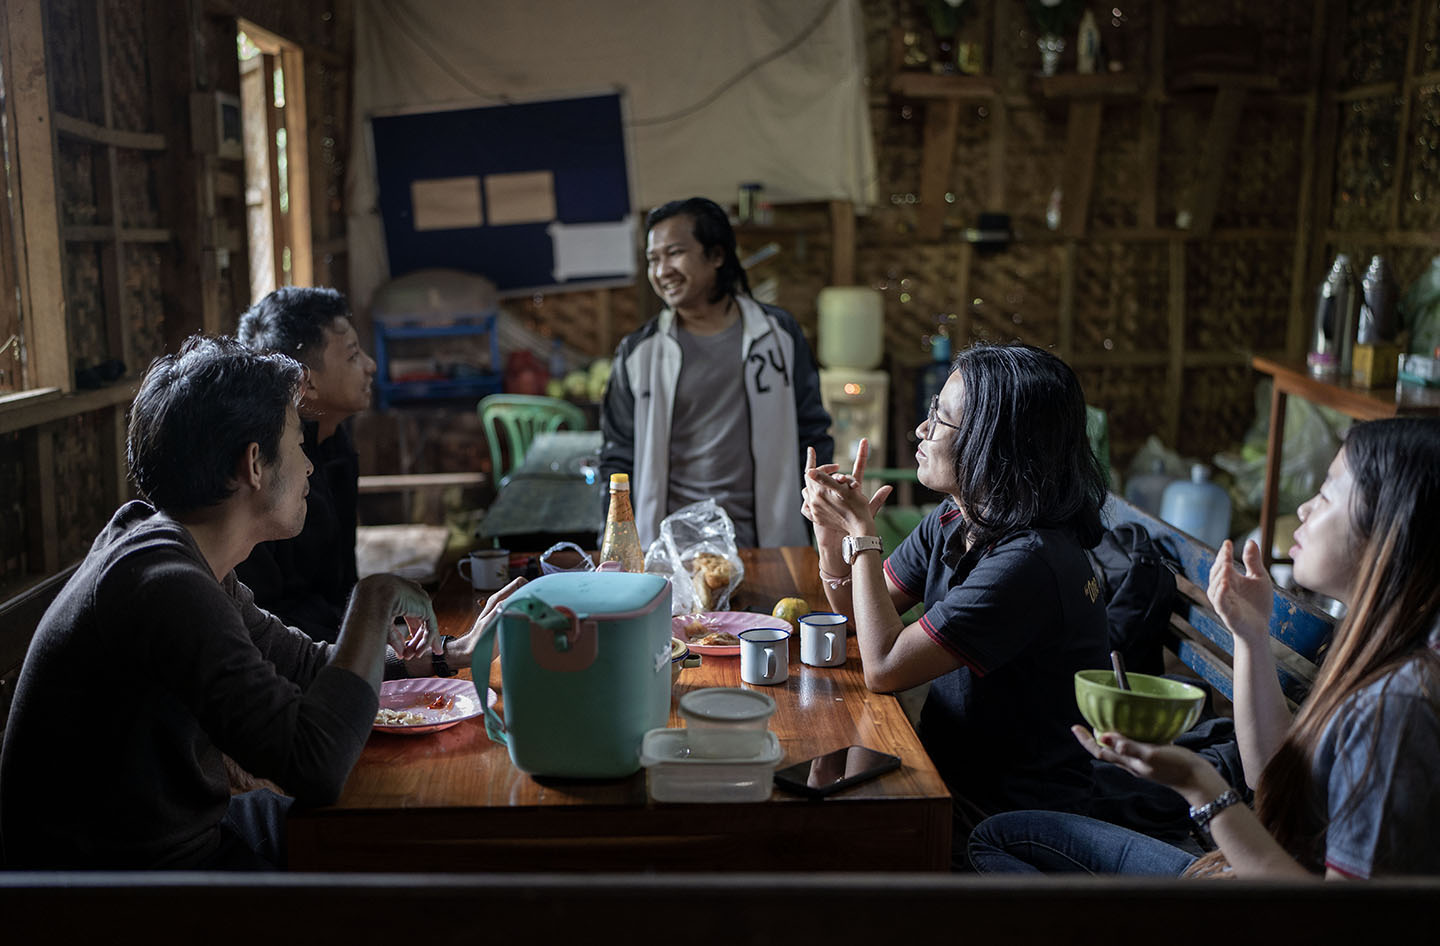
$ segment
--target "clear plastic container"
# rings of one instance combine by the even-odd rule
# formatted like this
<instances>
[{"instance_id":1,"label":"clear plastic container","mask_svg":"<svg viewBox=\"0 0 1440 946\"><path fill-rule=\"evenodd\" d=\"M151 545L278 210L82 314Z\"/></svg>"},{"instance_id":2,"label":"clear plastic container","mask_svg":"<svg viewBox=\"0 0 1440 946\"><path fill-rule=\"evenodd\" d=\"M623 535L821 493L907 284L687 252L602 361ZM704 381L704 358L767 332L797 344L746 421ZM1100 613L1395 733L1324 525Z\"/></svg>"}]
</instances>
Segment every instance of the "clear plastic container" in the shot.
<instances>
[{"instance_id":1,"label":"clear plastic container","mask_svg":"<svg viewBox=\"0 0 1440 946\"><path fill-rule=\"evenodd\" d=\"M661 728L648 731L641 742L641 762L647 773L647 789L650 799L659 802L731 802L762 801L770 797L774 772L782 756L779 740L773 732L761 730L760 749L752 755L733 758L703 758L695 755L690 741L693 730Z\"/></svg>"},{"instance_id":2,"label":"clear plastic container","mask_svg":"<svg viewBox=\"0 0 1440 946\"><path fill-rule=\"evenodd\" d=\"M685 722L690 753L695 757L711 759L751 758L760 752L769 736L768 723L775 710L774 700L766 694L739 688L713 687L692 691L680 697L677 708L678 715Z\"/></svg>"}]
</instances>

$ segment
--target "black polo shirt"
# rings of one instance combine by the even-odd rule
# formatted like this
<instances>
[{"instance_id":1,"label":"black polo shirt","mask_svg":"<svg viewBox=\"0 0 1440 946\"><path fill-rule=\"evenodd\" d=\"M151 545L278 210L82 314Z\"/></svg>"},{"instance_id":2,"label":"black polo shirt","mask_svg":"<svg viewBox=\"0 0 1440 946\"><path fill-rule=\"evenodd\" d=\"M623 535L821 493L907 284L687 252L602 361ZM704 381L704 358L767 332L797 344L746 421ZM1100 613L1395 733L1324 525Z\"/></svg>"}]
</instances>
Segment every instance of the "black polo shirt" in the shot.
<instances>
[{"instance_id":1,"label":"black polo shirt","mask_svg":"<svg viewBox=\"0 0 1440 946\"><path fill-rule=\"evenodd\" d=\"M986 548L966 549L961 514L948 498L889 557L883 567L892 581L926 606L920 623L930 638L963 663L959 669L933 680L918 729L923 743L949 788L990 813L1029 808L1085 812L1092 785L1090 758L1068 728L1082 722L1074 695L1073 676L1076 670L1108 666L1106 611L1091 568L1078 539L1068 530L1039 528L1014 532Z\"/></svg>"}]
</instances>

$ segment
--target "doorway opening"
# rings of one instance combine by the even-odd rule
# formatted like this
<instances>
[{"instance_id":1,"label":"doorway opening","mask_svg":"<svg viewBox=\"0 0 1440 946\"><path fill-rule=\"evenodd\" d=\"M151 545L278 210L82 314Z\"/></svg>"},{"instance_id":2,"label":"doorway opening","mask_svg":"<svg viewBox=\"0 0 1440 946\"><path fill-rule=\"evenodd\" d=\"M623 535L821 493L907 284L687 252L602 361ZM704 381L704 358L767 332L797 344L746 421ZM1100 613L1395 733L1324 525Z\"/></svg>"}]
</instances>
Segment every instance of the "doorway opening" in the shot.
<instances>
[{"instance_id":1,"label":"doorway opening","mask_svg":"<svg viewBox=\"0 0 1440 946\"><path fill-rule=\"evenodd\" d=\"M240 19L237 40L240 76L251 303L282 286L309 286L312 281L307 129L305 111L304 66L301 47L253 24Z\"/></svg>"}]
</instances>

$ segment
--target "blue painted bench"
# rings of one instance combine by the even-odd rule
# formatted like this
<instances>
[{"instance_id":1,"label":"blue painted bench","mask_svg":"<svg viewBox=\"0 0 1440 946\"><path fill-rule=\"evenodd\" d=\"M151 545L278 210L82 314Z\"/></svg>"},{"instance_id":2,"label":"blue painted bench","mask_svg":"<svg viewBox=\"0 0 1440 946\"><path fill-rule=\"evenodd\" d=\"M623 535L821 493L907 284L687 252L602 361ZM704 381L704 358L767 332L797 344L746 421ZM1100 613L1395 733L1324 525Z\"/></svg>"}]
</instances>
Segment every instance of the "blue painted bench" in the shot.
<instances>
[{"instance_id":1,"label":"blue painted bench","mask_svg":"<svg viewBox=\"0 0 1440 946\"><path fill-rule=\"evenodd\" d=\"M1216 551L1199 540L1112 494L1102 512L1110 528L1126 522L1142 525L1172 561L1179 564L1177 601L1170 622L1171 638L1167 643L1179 659L1215 690L1233 701L1233 639L1209 604L1205 592ZM1303 701L1316 677L1318 666L1330 641L1335 621L1329 614L1276 587L1270 622L1271 649L1280 683L1292 710Z\"/></svg>"}]
</instances>

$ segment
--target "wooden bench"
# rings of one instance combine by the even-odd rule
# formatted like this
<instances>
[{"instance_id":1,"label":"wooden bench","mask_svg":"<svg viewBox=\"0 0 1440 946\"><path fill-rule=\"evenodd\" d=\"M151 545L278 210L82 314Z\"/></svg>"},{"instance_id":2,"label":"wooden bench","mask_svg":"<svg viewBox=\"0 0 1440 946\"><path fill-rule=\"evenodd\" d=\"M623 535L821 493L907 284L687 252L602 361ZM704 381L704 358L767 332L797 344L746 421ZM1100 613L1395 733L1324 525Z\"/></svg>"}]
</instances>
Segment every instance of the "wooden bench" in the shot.
<instances>
[{"instance_id":1,"label":"wooden bench","mask_svg":"<svg viewBox=\"0 0 1440 946\"><path fill-rule=\"evenodd\" d=\"M143 942L148 946L295 943L532 943L646 941L672 937L692 946L761 942L806 944L925 943L963 919L964 941L978 943L1049 942L1108 946L1142 936L1178 946L1208 946L1230 933L1244 941L1354 944L1365 940L1397 938L1432 921L1440 878L1413 878L1362 883L1066 877L1035 879L933 875L661 874L570 874L558 872L543 875L355 874L0 873L0 911L10 943Z\"/></svg>"},{"instance_id":2,"label":"wooden bench","mask_svg":"<svg viewBox=\"0 0 1440 946\"><path fill-rule=\"evenodd\" d=\"M1233 637L1207 602L1206 588L1216 551L1199 540L1112 494L1102 512L1109 527L1128 522L1143 526L1170 559L1180 566L1176 576L1178 595L1170 622L1171 638L1167 643L1179 659L1224 697L1233 701ZM1269 629L1271 649L1281 685L1292 711L1303 701L1316 677L1336 622L1331 616L1279 587L1275 589Z\"/></svg>"}]
</instances>

